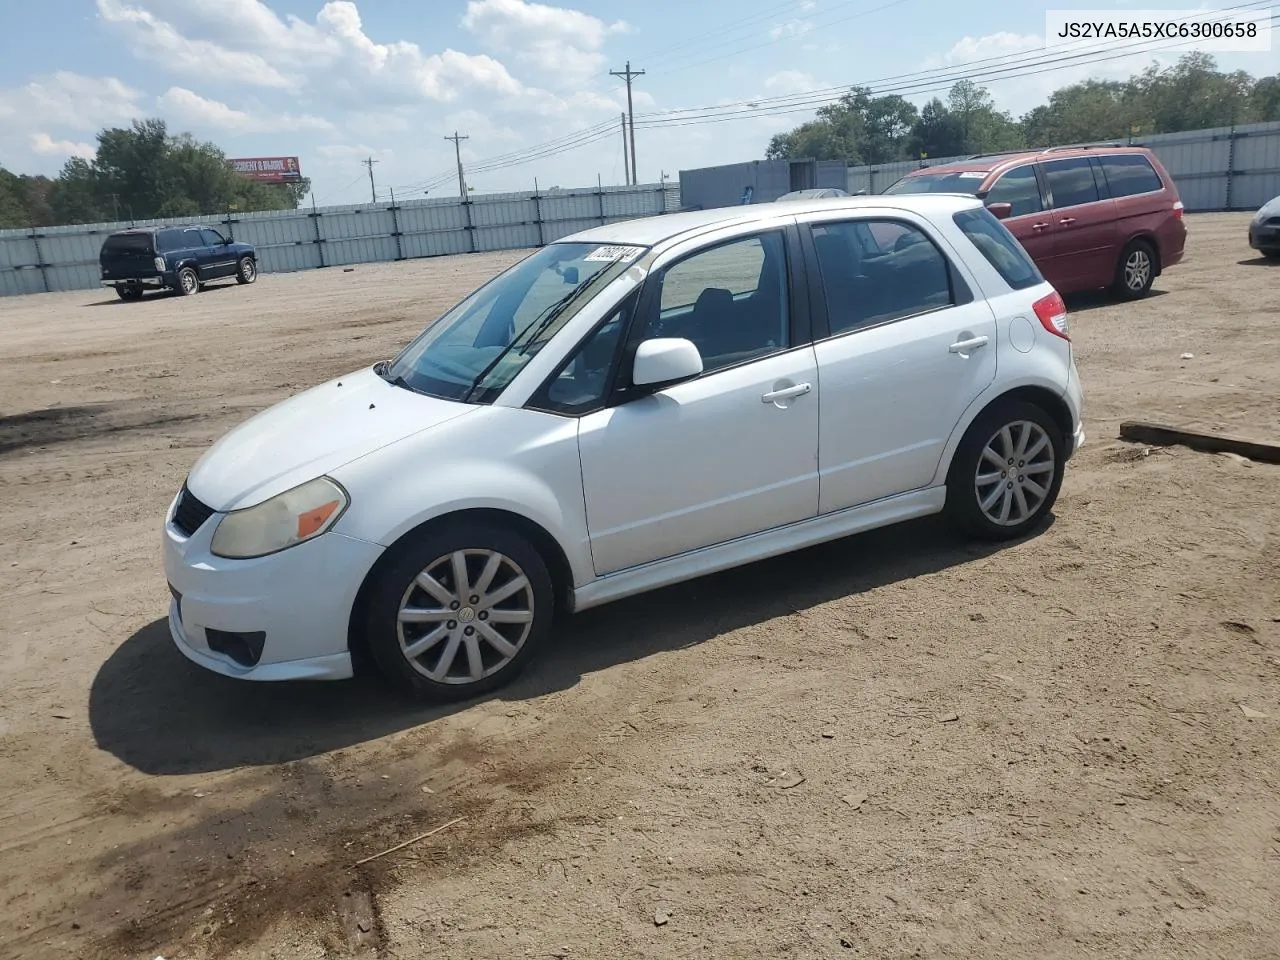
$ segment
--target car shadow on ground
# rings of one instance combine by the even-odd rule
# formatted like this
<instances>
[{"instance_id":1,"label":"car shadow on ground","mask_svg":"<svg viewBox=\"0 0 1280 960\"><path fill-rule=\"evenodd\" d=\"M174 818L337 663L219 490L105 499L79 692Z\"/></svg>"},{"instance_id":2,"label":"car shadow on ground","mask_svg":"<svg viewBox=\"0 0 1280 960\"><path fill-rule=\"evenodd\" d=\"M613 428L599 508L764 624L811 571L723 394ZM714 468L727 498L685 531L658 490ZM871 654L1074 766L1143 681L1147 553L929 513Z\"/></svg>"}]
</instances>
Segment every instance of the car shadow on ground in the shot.
<instances>
[{"instance_id":1,"label":"car shadow on ground","mask_svg":"<svg viewBox=\"0 0 1280 960\"><path fill-rule=\"evenodd\" d=\"M89 701L90 723L97 745L133 768L154 775L188 774L299 760L375 739L468 708L469 703L430 707L405 700L372 675L344 682L253 683L220 677L190 663L175 649L163 617L134 633L103 663L92 684ZM912 579L990 555L1009 545L961 541L938 519L930 518L847 538L592 609L566 619L526 673L491 697L509 701L530 699L575 686L584 675L664 651L692 647L725 633L898 581ZM1051 519L1027 539L1042 535Z\"/></svg>"},{"instance_id":2,"label":"car shadow on ground","mask_svg":"<svg viewBox=\"0 0 1280 960\"><path fill-rule=\"evenodd\" d=\"M1280 268L1280 257L1270 257L1258 256L1253 258L1237 261L1238 265L1247 266L1261 267Z\"/></svg>"},{"instance_id":3,"label":"car shadow on ground","mask_svg":"<svg viewBox=\"0 0 1280 960\"><path fill-rule=\"evenodd\" d=\"M1080 292L1065 295L1064 299L1069 312L1085 312L1091 310L1108 307L1112 307L1125 303L1122 299L1105 290ZM1154 299L1167 295L1167 291L1160 289L1152 288L1144 299Z\"/></svg>"},{"instance_id":4,"label":"car shadow on ground","mask_svg":"<svg viewBox=\"0 0 1280 960\"><path fill-rule=\"evenodd\" d=\"M140 300L125 301L114 295L111 298L84 304L85 307L126 306L136 307L146 304L167 301L178 297L177 291L167 290L148 291ZM234 282L212 284L206 287L202 287L195 296L228 290L241 285Z\"/></svg>"}]
</instances>

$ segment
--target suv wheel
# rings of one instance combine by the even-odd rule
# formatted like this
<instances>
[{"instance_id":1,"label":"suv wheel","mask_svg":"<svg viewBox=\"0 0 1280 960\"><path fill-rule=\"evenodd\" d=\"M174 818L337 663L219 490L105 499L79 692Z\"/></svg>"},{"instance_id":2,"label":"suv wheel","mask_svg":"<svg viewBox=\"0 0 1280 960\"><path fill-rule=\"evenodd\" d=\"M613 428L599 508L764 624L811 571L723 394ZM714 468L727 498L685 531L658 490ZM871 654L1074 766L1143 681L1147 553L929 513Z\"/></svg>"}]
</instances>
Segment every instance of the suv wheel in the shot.
<instances>
[{"instance_id":1,"label":"suv wheel","mask_svg":"<svg viewBox=\"0 0 1280 960\"><path fill-rule=\"evenodd\" d=\"M1011 400L998 403L978 416L964 436L953 459L947 482L946 510L952 520L967 533L989 540L1009 540L1023 536L1043 520L1056 501L1064 475L1064 441L1058 425L1041 407L1025 401Z\"/></svg>"},{"instance_id":2,"label":"suv wheel","mask_svg":"<svg viewBox=\"0 0 1280 960\"><path fill-rule=\"evenodd\" d=\"M118 285L114 288L120 300L129 301L135 301L141 299L144 293L143 287L135 285Z\"/></svg>"},{"instance_id":3,"label":"suv wheel","mask_svg":"<svg viewBox=\"0 0 1280 960\"><path fill-rule=\"evenodd\" d=\"M257 274L255 261L250 257L243 257L238 262L237 266L236 279L239 284L251 284L256 280Z\"/></svg>"},{"instance_id":4,"label":"suv wheel","mask_svg":"<svg viewBox=\"0 0 1280 960\"><path fill-rule=\"evenodd\" d=\"M1130 300L1139 299L1147 295L1153 283L1156 271L1156 261L1154 248L1145 240L1133 240L1125 247L1121 255L1114 284L1114 290L1121 298Z\"/></svg>"},{"instance_id":5,"label":"suv wheel","mask_svg":"<svg viewBox=\"0 0 1280 960\"><path fill-rule=\"evenodd\" d=\"M421 699L455 702L484 694L508 682L519 673L549 631L554 614L554 590L544 559L524 538L509 530L488 524L458 524L439 528L405 548L378 576L369 595L366 637L371 655L383 673L398 686Z\"/></svg>"},{"instance_id":6,"label":"suv wheel","mask_svg":"<svg viewBox=\"0 0 1280 960\"><path fill-rule=\"evenodd\" d=\"M177 293L182 296L189 296L194 294L199 291L200 284L198 276L194 269L190 267L185 267L178 271L176 289Z\"/></svg>"}]
</instances>

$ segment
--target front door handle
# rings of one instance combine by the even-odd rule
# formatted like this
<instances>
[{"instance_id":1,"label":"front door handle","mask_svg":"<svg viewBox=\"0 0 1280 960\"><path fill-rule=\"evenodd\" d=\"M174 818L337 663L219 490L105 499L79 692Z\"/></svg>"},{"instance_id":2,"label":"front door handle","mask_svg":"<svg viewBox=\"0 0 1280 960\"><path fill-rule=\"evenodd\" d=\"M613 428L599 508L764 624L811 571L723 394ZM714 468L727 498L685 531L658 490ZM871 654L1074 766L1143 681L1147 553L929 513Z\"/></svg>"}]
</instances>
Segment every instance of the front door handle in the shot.
<instances>
[{"instance_id":1,"label":"front door handle","mask_svg":"<svg viewBox=\"0 0 1280 960\"><path fill-rule=\"evenodd\" d=\"M1059 219L1059 223L1063 225L1069 225L1076 222L1076 218L1070 217Z\"/></svg>"},{"instance_id":2,"label":"front door handle","mask_svg":"<svg viewBox=\"0 0 1280 960\"><path fill-rule=\"evenodd\" d=\"M764 394L761 398L763 402L767 404L789 399L809 393L812 389L811 384L806 382L783 388L778 389Z\"/></svg>"},{"instance_id":3,"label":"front door handle","mask_svg":"<svg viewBox=\"0 0 1280 960\"><path fill-rule=\"evenodd\" d=\"M1049 228L1049 222L1041 222L1030 225L1033 230L1039 231Z\"/></svg>"},{"instance_id":4,"label":"front door handle","mask_svg":"<svg viewBox=\"0 0 1280 960\"><path fill-rule=\"evenodd\" d=\"M988 344L989 340L988 336L978 336L972 338L955 342L949 346L949 352L953 354L962 354L967 353L985 346Z\"/></svg>"}]
</instances>

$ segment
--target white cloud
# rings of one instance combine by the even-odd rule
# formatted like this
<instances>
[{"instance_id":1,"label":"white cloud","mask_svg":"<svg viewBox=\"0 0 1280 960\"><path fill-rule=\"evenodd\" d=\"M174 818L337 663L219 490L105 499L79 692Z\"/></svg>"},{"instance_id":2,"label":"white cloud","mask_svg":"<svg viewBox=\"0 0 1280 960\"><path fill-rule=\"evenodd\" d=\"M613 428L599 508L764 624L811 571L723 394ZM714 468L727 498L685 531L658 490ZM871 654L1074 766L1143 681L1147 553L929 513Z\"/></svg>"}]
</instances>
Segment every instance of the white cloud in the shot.
<instances>
[{"instance_id":1,"label":"white cloud","mask_svg":"<svg viewBox=\"0 0 1280 960\"><path fill-rule=\"evenodd\" d=\"M790 37L801 36L811 31L814 25L811 21L800 19L793 19L783 23L776 24L769 30L769 36L775 40Z\"/></svg>"},{"instance_id":2,"label":"white cloud","mask_svg":"<svg viewBox=\"0 0 1280 960\"><path fill-rule=\"evenodd\" d=\"M975 38L967 35L957 42L942 57L930 57L926 65L933 67L968 63L1043 48L1044 42L1040 36L1033 34L1021 35L1004 31Z\"/></svg>"},{"instance_id":3,"label":"white cloud","mask_svg":"<svg viewBox=\"0 0 1280 960\"><path fill-rule=\"evenodd\" d=\"M16 122L29 121L32 125L62 127L78 130L95 130L110 124L124 124L143 115L138 102L142 94L114 77L89 77L66 71L59 71L51 75L39 76L21 87L0 91L0 114L15 118Z\"/></svg>"},{"instance_id":4,"label":"white cloud","mask_svg":"<svg viewBox=\"0 0 1280 960\"><path fill-rule=\"evenodd\" d=\"M55 140L46 132L38 132L31 135L29 139L31 150L37 154L49 156L76 157L91 159L95 156L96 150L95 146L90 143L66 140Z\"/></svg>"},{"instance_id":5,"label":"white cloud","mask_svg":"<svg viewBox=\"0 0 1280 960\"><path fill-rule=\"evenodd\" d=\"M603 20L581 11L518 0L469 0L461 22L463 27L494 49L503 52L514 52L518 60L545 71L554 72L566 79L588 77L604 68L605 58L600 51L609 35L628 32L631 28L624 20L607 25Z\"/></svg>"},{"instance_id":6,"label":"white cloud","mask_svg":"<svg viewBox=\"0 0 1280 960\"><path fill-rule=\"evenodd\" d=\"M233 108L222 102L206 98L188 89L174 86L157 98L157 104L166 118L197 127L205 126L238 134L306 130L331 131L335 128L331 122L317 116L264 113L251 113Z\"/></svg>"},{"instance_id":7,"label":"white cloud","mask_svg":"<svg viewBox=\"0 0 1280 960\"><path fill-rule=\"evenodd\" d=\"M766 78L764 82L765 89L778 94L791 94L815 89L825 86L814 79L811 74L796 70L785 70L773 74Z\"/></svg>"}]
</instances>

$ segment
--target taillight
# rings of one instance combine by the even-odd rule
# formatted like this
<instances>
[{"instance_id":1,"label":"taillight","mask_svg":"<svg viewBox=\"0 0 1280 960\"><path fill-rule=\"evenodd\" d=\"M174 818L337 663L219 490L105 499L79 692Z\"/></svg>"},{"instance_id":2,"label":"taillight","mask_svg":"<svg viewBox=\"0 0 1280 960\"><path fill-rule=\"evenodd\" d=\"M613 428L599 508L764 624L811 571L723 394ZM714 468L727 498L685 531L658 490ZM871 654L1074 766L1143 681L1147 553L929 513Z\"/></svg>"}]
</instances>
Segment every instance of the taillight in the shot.
<instances>
[{"instance_id":1,"label":"taillight","mask_svg":"<svg viewBox=\"0 0 1280 960\"><path fill-rule=\"evenodd\" d=\"M1175 219L1182 219L1184 211L1184 206L1183 202L1179 200L1174 202L1173 208L1173 212Z\"/></svg>"},{"instance_id":2,"label":"taillight","mask_svg":"<svg viewBox=\"0 0 1280 960\"><path fill-rule=\"evenodd\" d=\"M1070 340L1068 333L1068 322L1066 306L1060 294L1056 291L1051 294L1033 303L1033 310L1046 331L1065 340Z\"/></svg>"}]
</instances>

